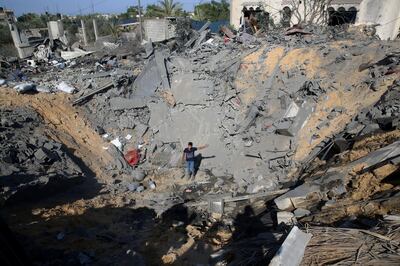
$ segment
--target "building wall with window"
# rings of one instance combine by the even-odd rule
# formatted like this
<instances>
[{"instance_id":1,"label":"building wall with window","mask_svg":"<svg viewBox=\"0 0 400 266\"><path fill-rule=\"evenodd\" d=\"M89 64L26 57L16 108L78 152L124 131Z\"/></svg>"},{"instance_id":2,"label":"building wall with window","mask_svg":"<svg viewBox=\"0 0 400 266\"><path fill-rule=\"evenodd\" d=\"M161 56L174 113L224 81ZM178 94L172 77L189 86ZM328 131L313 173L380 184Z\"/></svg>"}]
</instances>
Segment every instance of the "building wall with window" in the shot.
<instances>
[{"instance_id":1,"label":"building wall with window","mask_svg":"<svg viewBox=\"0 0 400 266\"><path fill-rule=\"evenodd\" d=\"M333 0L325 9L327 19L326 23L332 25L347 24L383 24L377 27L377 34L383 39L393 39L398 35L400 24L400 0ZM297 24L299 22L293 12L292 2L300 0L265 0L259 1L237 0L231 0L230 23L238 29L244 24L245 17L250 13L254 13L262 11L267 13L270 20L277 24L282 24L286 26ZM298 12L304 16L303 6L300 4Z\"/></svg>"}]
</instances>

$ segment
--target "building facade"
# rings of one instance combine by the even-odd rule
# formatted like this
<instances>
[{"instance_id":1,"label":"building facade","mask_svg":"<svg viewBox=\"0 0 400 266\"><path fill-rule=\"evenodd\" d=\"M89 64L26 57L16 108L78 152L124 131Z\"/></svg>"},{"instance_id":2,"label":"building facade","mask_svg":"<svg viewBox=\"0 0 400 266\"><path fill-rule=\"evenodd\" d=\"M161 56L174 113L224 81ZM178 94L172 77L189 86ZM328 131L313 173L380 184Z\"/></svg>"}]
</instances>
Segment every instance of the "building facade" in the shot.
<instances>
[{"instance_id":1,"label":"building facade","mask_svg":"<svg viewBox=\"0 0 400 266\"><path fill-rule=\"evenodd\" d=\"M330 25L351 24L359 25L363 24L372 25L380 24L376 28L378 36L382 39L395 39L399 33L400 23L400 0L332 0L329 5L323 7L323 17L326 18L323 22ZM230 24L238 29L244 26L252 17L256 17L261 14L266 17L270 24L272 21L275 25L280 24L284 26L294 25L299 23L298 16L304 17L307 12L305 12L302 4L298 5L301 0L260 0L256 1L242 0L231 0L230 17ZM297 10L294 10L297 4L298 6ZM323 21L317 21L320 23Z\"/></svg>"},{"instance_id":2,"label":"building facade","mask_svg":"<svg viewBox=\"0 0 400 266\"><path fill-rule=\"evenodd\" d=\"M7 25L8 25L9 22L16 22L16 18L15 18L13 10L8 9L1 7L0 8L0 24Z\"/></svg>"}]
</instances>

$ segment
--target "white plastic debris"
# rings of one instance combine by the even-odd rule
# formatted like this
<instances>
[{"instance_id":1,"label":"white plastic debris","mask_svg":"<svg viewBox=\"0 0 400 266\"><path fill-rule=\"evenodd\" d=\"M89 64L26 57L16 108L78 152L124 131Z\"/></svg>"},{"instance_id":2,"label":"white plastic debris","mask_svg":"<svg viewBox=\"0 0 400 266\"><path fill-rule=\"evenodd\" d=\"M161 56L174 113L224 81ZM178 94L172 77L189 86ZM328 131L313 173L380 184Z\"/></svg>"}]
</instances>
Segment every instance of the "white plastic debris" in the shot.
<instances>
[{"instance_id":1,"label":"white plastic debris","mask_svg":"<svg viewBox=\"0 0 400 266\"><path fill-rule=\"evenodd\" d=\"M281 265L290 266L296 266L300 265L304 255L305 249L308 243L312 237L312 234L302 232L297 226L294 226L285 240L271 261L269 266L283 266Z\"/></svg>"},{"instance_id":2,"label":"white plastic debris","mask_svg":"<svg viewBox=\"0 0 400 266\"><path fill-rule=\"evenodd\" d=\"M149 180L148 184L151 189L155 189L156 187L156 185L154 181L150 180Z\"/></svg>"},{"instance_id":3,"label":"white plastic debris","mask_svg":"<svg viewBox=\"0 0 400 266\"><path fill-rule=\"evenodd\" d=\"M5 85L6 84L6 80L4 79L0 79L0 86Z\"/></svg>"},{"instance_id":4,"label":"white plastic debris","mask_svg":"<svg viewBox=\"0 0 400 266\"><path fill-rule=\"evenodd\" d=\"M65 60L69 60L77 58L84 56L88 54L94 53L94 51L85 51L81 49L75 47L73 51L61 51L61 57Z\"/></svg>"},{"instance_id":5,"label":"white plastic debris","mask_svg":"<svg viewBox=\"0 0 400 266\"><path fill-rule=\"evenodd\" d=\"M27 60L27 64L31 67L36 67L37 66L35 60Z\"/></svg>"},{"instance_id":6,"label":"white plastic debris","mask_svg":"<svg viewBox=\"0 0 400 266\"><path fill-rule=\"evenodd\" d=\"M39 45L34 53L33 53L35 57L39 60L44 60L42 61L48 62L48 60L52 52L51 51L50 46L48 46L41 44L43 45Z\"/></svg>"},{"instance_id":7,"label":"white plastic debris","mask_svg":"<svg viewBox=\"0 0 400 266\"><path fill-rule=\"evenodd\" d=\"M102 137L104 138L108 138L109 136L109 134L103 134Z\"/></svg>"},{"instance_id":8,"label":"white plastic debris","mask_svg":"<svg viewBox=\"0 0 400 266\"><path fill-rule=\"evenodd\" d=\"M125 138L125 139L130 140L132 137L132 135L128 134L127 134Z\"/></svg>"},{"instance_id":9,"label":"white plastic debris","mask_svg":"<svg viewBox=\"0 0 400 266\"><path fill-rule=\"evenodd\" d=\"M62 81L61 83L57 85L56 89L67 93L73 93L76 89L73 87L67 84L66 82Z\"/></svg>"},{"instance_id":10,"label":"white plastic debris","mask_svg":"<svg viewBox=\"0 0 400 266\"><path fill-rule=\"evenodd\" d=\"M284 118L289 118L296 117L299 111L299 107L296 103L292 101L285 113Z\"/></svg>"},{"instance_id":11,"label":"white plastic debris","mask_svg":"<svg viewBox=\"0 0 400 266\"><path fill-rule=\"evenodd\" d=\"M24 93L30 91L36 91L36 86L32 83L21 83L23 84L19 84L15 86L14 85L14 89L19 93Z\"/></svg>"},{"instance_id":12,"label":"white plastic debris","mask_svg":"<svg viewBox=\"0 0 400 266\"><path fill-rule=\"evenodd\" d=\"M122 144L119 139L119 137L115 138L115 139L110 142L121 151L122 151Z\"/></svg>"},{"instance_id":13,"label":"white plastic debris","mask_svg":"<svg viewBox=\"0 0 400 266\"><path fill-rule=\"evenodd\" d=\"M103 46L108 49L113 50L119 47L119 44L117 44L109 42L103 42Z\"/></svg>"},{"instance_id":14,"label":"white plastic debris","mask_svg":"<svg viewBox=\"0 0 400 266\"><path fill-rule=\"evenodd\" d=\"M41 86L36 86L36 91L40 92L49 93L51 92L51 89L47 87Z\"/></svg>"}]
</instances>

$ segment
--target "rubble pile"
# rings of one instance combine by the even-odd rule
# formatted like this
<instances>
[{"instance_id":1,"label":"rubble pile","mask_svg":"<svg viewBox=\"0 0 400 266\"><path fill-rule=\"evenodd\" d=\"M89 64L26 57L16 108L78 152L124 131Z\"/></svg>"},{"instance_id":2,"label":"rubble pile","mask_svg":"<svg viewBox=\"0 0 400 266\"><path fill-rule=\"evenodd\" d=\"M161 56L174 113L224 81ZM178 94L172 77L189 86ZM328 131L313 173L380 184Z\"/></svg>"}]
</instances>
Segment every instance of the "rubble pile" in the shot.
<instances>
[{"instance_id":1,"label":"rubble pile","mask_svg":"<svg viewBox=\"0 0 400 266\"><path fill-rule=\"evenodd\" d=\"M14 97L37 97L32 107L43 112L44 106L40 102L49 92L65 98L74 117L79 117L90 130L90 134L78 127L77 132L84 136L78 144L86 148L87 142L99 157L111 156L94 171L101 174L102 191L96 197L58 206L32 207L35 219L50 218L34 227L39 231L48 226L53 228L51 237L46 236L44 245L48 247L59 230L63 233L56 253L78 240L82 242L82 252L67 252L71 263L110 263L111 259L102 255L105 250L112 250L113 259L131 254L142 265L144 257L152 264L197 264L234 265L283 265L366 262L370 253L378 264L398 260L398 236L392 232L398 230L399 186L393 179L397 174L400 155L399 132L400 87L399 78L399 43L382 41L373 36L365 36L358 28L324 27L291 28L285 31L271 31L265 37L232 32L226 27L222 28L223 36L209 33L208 22L185 42L180 39L177 50L173 40L165 43L146 42L143 48L110 43L99 51L76 48L72 51L63 51L51 61L14 69L7 67L4 83L18 92ZM40 125L47 121L28 109L2 110L2 133L4 170L4 198L37 184L46 184L56 177L64 180L81 179L84 174L64 145L38 134ZM202 148L196 153L194 179L186 178L182 165L182 152L189 141ZM113 213L117 227L105 224L100 228L91 225L96 218L85 214L90 209L101 218ZM72 222L75 218L87 221L93 228L82 230ZM330 243L338 244L347 240L354 242L331 249ZM84 156L82 162L94 168L93 161ZM26 235L33 236L25 225L18 228ZM96 253L92 249L92 242L101 243ZM22 218L16 216L9 219L18 224ZM128 229L130 223L138 223L138 228ZM49 261L58 261L58 254L53 254ZM140 240L133 237L142 228ZM315 251L327 253L318 258ZM142 212L147 219L138 218ZM38 257L36 248L31 248Z\"/></svg>"},{"instance_id":2,"label":"rubble pile","mask_svg":"<svg viewBox=\"0 0 400 266\"><path fill-rule=\"evenodd\" d=\"M76 160L61 143L55 141L47 137L43 133L43 119L36 113L32 110L26 108L8 109L3 107L0 109L1 119L1 136L0 140L2 145L1 154L1 196L2 202L13 202L41 198L39 197L49 196L54 192L63 190L78 183L82 182L85 176L81 168L77 165Z\"/></svg>"}]
</instances>

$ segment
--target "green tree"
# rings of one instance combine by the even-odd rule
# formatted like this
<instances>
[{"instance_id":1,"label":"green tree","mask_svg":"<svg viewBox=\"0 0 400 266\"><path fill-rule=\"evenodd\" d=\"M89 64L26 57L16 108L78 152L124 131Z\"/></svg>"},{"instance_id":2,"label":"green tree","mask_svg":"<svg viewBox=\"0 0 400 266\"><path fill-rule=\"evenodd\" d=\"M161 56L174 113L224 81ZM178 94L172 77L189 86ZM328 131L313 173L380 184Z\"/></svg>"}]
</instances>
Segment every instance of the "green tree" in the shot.
<instances>
[{"instance_id":1,"label":"green tree","mask_svg":"<svg viewBox=\"0 0 400 266\"><path fill-rule=\"evenodd\" d=\"M207 3L200 4L195 6L194 13L194 18L197 20L205 21L206 20L214 21L221 20L228 20L230 15L229 4L226 0L221 0L220 2L212 0L211 2Z\"/></svg>"},{"instance_id":2,"label":"green tree","mask_svg":"<svg viewBox=\"0 0 400 266\"><path fill-rule=\"evenodd\" d=\"M17 18L17 27L20 29L38 28L42 28L47 27L47 23L46 16L41 16L37 14L33 13L27 13L22 15Z\"/></svg>"},{"instance_id":3,"label":"green tree","mask_svg":"<svg viewBox=\"0 0 400 266\"><path fill-rule=\"evenodd\" d=\"M179 16L183 13L182 6L179 2L175 2L172 0L162 0L160 1L159 1L158 5L160 9L161 15L166 17L171 16Z\"/></svg>"},{"instance_id":4,"label":"green tree","mask_svg":"<svg viewBox=\"0 0 400 266\"><path fill-rule=\"evenodd\" d=\"M151 5L147 5L145 15L145 17L157 17L164 16L161 14L163 14L160 7L158 5L154 4L149 4Z\"/></svg>"}]
</instances>

